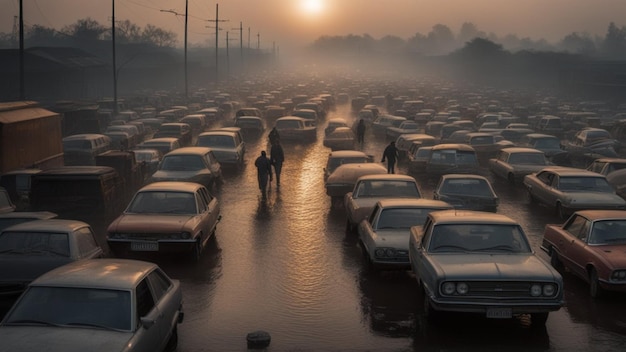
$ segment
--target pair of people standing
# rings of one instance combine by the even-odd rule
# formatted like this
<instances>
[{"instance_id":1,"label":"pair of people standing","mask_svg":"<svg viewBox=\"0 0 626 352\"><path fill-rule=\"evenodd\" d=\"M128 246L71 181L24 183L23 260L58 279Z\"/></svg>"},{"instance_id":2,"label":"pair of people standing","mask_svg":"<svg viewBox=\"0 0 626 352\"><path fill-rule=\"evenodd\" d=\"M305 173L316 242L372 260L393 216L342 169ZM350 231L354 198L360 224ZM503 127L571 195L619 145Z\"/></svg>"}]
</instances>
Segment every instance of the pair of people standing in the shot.
<instances>
[{"instance_id":1,"label":"pair of people standing","mask_svg":"<svg viewBox=\"0 0 626 352\"><path fill-rule=\"evenodd\" d=\"M260 156L255 161L255 165L257 168L257 177L260 189L264 198L265 197L268 184L272 182L272 165L276 176L276 182L277 188L280 188L280 178L282 170L282 166L284 161L284 152L279 140L277 131L273 130L270 134L271 147L270 154L270 158L268 158L266 152L262 151ZM275 132L275 135L271 135Z\"/></svg>"}]
</instances>

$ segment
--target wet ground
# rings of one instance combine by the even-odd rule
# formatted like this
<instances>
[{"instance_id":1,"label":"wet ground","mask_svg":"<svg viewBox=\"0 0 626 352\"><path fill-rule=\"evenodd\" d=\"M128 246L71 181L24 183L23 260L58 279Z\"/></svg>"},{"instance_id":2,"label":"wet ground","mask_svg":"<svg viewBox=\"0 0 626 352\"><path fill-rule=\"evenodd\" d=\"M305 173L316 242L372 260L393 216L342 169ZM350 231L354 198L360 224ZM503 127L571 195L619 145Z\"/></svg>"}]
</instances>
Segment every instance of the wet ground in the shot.
<instances>
[{"instance_id":1,"label":"wet ground","mask_svg":"<svg viewBox=\"0 0 626 352\"><path fill-rule=\"evenodd\" d=\"M311 145L284 144L286 158L280 190L273 184L266 200L262 198L256 180L256 170L252 162L267 146L265 137L248 144L247 165L243 171L227 174L225 183L215 192L221 203L222 217L214 239L198 264L182 259L153 258L171 277L181 280L184 294L185 320L179 327L179 351L246 351L246 334L256 330L268 331L272 338L268 351L486 351L623 351L626 343L626 301L624 295L613 295L598 301L589 298L587 284L565 273L565 308L551 314L544 329L531 329L527 317L511 320L489 320L473 315L449 314L442 323L434 325L425 323L415 278L408 272L376 272L367 268L355 235L345 233L345 211L340 208L332 208L324 189L323 168L330 150L322 146L323 125L318 140ZM502 200L498 211L519 221L531 239L535 251L540 252L539 246L545 224L560 222L551 210L539 207L531 207L525 203L521 187L494 181L496 191ZM386 142L375 140L368 133L364 149L379 161ZM422 193L427 197L432 197L433 182L420 182ZM349 117L340 110L328 117ZM406 166L400 165L400 173L406 173Z\"/></svg>"}]
</instances>

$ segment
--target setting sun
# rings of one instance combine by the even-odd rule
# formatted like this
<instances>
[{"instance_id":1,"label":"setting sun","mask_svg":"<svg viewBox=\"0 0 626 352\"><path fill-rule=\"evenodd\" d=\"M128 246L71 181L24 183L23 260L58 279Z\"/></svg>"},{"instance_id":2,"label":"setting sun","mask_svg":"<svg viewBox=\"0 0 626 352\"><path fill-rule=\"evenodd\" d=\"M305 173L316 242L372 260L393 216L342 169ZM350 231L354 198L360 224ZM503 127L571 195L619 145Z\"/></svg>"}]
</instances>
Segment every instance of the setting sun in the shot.
<instances>
[{"instance_id":1,"label":"setting sun","mask_svg":"<svg viewBox=\"0 0 626 352\"><path fill-rule=\"evenodd\" d=\"M323 1L321 0L302 0L300 4L300 7L303 12L310 15L315 15L319 14L323 11L324 7Z\"/></svg>"}]
</instances>

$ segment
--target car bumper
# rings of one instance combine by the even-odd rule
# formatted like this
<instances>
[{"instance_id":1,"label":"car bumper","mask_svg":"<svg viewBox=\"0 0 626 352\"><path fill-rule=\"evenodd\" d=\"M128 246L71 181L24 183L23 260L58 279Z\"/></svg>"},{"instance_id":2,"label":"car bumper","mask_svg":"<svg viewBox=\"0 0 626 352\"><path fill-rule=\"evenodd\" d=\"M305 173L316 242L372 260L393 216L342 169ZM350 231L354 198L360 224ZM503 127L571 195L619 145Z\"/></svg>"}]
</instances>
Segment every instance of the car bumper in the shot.
<instances>
[{"instance_id":1,"label":"car bumper","mask_svg":"<svg viewBox=\"0 0 626 352\"><path fill-rule=\"evenodd\" d=\"M504 308L510 309L511 314L544 313L558 310L563 306L563 301L549 301L535 302L531 301L523 302L517 301L511 302L489 300L480 300L450 301L431 297L430 301L431 305L435 310L442 311L457 312L478 313L487 315L489 310Z\"/></svg>"},{"instance_id":2,"label":"car bumper","mask_svg":"<svg viewBox=\"0 0 626 352\"><path fill-rule=\"evenodd\" d=\"M142 241L123 239L108 239L107 241L110 248L114 253L183 253L192 251L195 247L197 242L195 239L183 240L169 240L147 241Z\"/></svg>"}]
</instances>

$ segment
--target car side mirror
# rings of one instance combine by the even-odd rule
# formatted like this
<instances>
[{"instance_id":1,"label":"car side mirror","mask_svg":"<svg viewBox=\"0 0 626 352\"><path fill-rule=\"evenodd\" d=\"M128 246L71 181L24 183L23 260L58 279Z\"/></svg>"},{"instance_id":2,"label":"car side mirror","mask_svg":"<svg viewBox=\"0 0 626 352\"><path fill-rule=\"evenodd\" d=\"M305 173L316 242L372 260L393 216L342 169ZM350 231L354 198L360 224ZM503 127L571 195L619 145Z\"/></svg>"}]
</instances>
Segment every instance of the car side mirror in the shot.
<instances>
[{"instance_id":1,"label":"car side mirror","mask_svg":"<svg viewBox=\"0 0 626 352\"><path fill-rule=\"evenodd\" d=\"M150 318L146 316L140 318L140 321L143 328L148 329L152 327L155 323L155 320Z\"/></svg>"}]
</instances>

